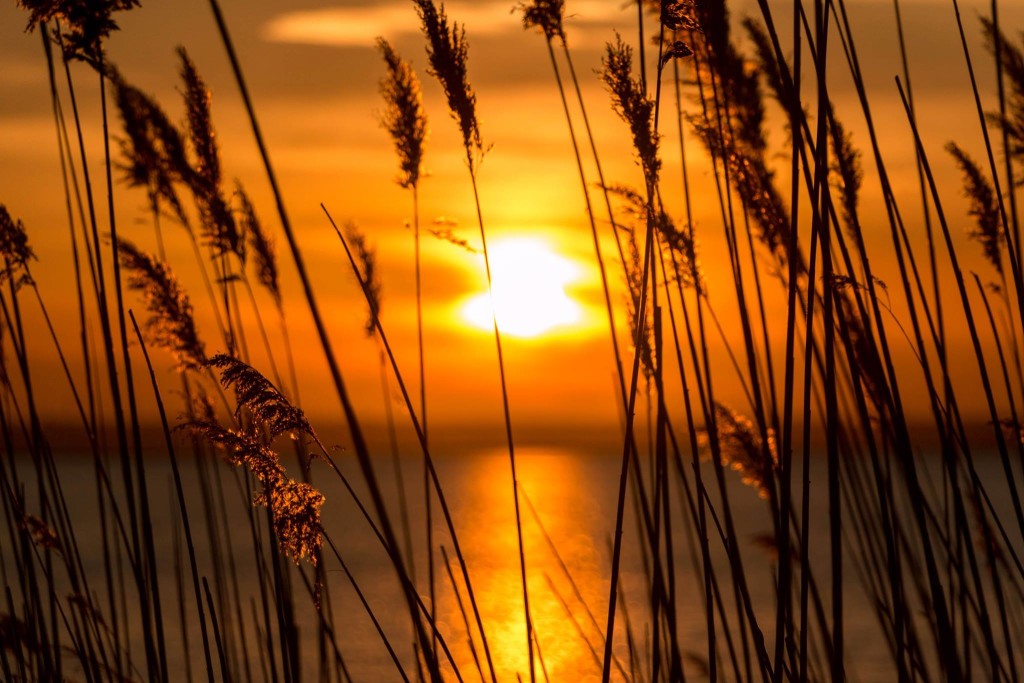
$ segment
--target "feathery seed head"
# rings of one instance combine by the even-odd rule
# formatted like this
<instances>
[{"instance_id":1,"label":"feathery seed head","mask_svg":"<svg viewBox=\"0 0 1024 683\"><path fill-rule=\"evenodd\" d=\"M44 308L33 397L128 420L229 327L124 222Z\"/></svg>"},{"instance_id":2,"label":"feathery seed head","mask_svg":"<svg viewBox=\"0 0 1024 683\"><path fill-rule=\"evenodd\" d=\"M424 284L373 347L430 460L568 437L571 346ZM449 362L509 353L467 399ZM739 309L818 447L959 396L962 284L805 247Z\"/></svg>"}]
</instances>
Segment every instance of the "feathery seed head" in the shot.
<instances>
[{"instance_id":1,"label":"feathery seed head","mask_svg":"<svg viewBox=\"0 0 1024 683\"><path fill-rule=\"evenodd\" d=\"M267 429L272 438L286 432L313 434L312 427L306 418L302 410L292 405L276 387L257 370L234 357L224 354L218 354L207 360L207 365L221 370L220 382L225 389L233 388L236 394L237 402L236 416L240 416L244 407L250 411L253 421L258 425Z\"/></svg>"},{"instance_id":2,"label":"feathery seed head","mask_svg":"<svg viewBox=\"0 0 1024 683\"><path fill-rule=\"evenodd\" d=\"M180 47L178 51L181 62L181 76L185 88L184 92L190 140L196 159L195 169L184 178L189 183L198 204L202 221L201 229L203 236L217 254L235 253L243 264L245 259L245 244L222 190L222 179L218 147L211 114L211 93L185 49Z\"/></svg>"},{"instance_id":3,"label":"feathery seed head","mask_svg":"<svg viewBox=\"0 0 1024 683\"><path fill-rule=\"evenodd\" d=\"M322 541L321 534L320 513L325 497L311 485L288 478L277 454L252 433L227 429L211 421L189 422L183 427L215 444L225 452L227 461L233 465L247 467L262 484L262 490L254 497L253 504L268 507L272 513L274 527L281 550L297 564L306 556L314 564Z\"/></svg>"},{"instance_id":4,"label":"feathery seed head","mask_svg":"<svg viewBox=\"0 0 1024 683\"><path fill-rule=\"evenodd\" d=\"M438 79L446 96L451 114L459 124L470 169L475 167L483 153L483 146L476 114L476 97L468 81L467 70L468 47L463 26L454 21L450 29L443 4L439 6L432 0L413 0L421 20L424 33L428 40L427 49L430 66L428 72Z\"/></svg>"},{"instance_id":5,"label":"feathery seed head","mask_svg":"<svg viewBox=\"0 0 1024 683\"><path fill-rule=\"evenodd\" d=\"M183 177L182 169L190 169L186 160L185 146L181 133L152 98L126 82L116 68L110 66L107 71L114 88L115 102L121 118L126 138L121 141L121 146L127 183L133 186L141 186L147 189L154 209L161 200L166 203L182 225L187 225L187 218L174 186L174 180Z\"/></svg>"},{"instance_id":6,"label":"feathery seed head","mask_svg":"<svg viewBox=\"0 0 1024 683\"><path fill-rule=\"evenodd\" d=\"M672 41L672 43L666 47L661 60L661 66L664 67L667 63L673 59L680 59L691 56L693 52L692 48L687 44L682 41Z\"/></svg>"},{"instance_id":7,"label":"feathery seed head","mask_svg":"<svg viewBox=\"0 0 1024 683\"><path fill-rule=\"evenodd\" d=\"M95 65L99 65L102 52L101 42L118 29L118 24L112 19L113 12L129 10L141 5L139 0L17 0L18 5L29 12L29 30L41 22L58 21L62 24L66 58L79 59Z\"/></svg>"},{"instance_id":8,"label":"feathery seed head","mask_svg":"<svg viewBox=\"0 0 1024 683\"><path fill-rule=\"evenodd\" d=\"M179 371L200 369L206 361L204 346L198 335L193 316L193 309L189 299L168 265L143 252L127 239L119 238L116 245L121 266L128 272L127 283L129 289L141 292L150 316L144 324L155 344L171 352L176 358Z\"/></svg>"},{"instance_id":9,"label":"feathery seed head","mask_svg":"<svg viewBox=\"0 0 1024 683\"><path fill-rule=\"evenodd\" d=\"M400 160L401 174L398 182L404 188L417 186L421 173L423 151L427 130L427 120L423 109L420 84L410 64L399 56L385 39L377 37L377 45L387 65L387 75L380 83L380 91L385 101L385 110L382 116L382 123L392 137Z\"/></svg>"},{"instance_id":10,"label":"feathery seed head","mask_svg":"<svg viewBox=\"0 0 1024 683\"><path fill-rule=\"evenodd\" d=\"M646 96L642 84L632 76L632 50L616 33L616 42L607 44L603 65L602 78L612 94L613 108L630 127L632 133L634 146L639 158L647 183L652 186L656 184L660 163L658 156L658 137L653 128L654 103Z\"/></svg>"},{"instance_id":11,"label":"feathery seed head","mask_svg":"<svg viewBox=\"0 0 1024 683\"><path fill-rule=\"evenodd\" d=\"M626 302L628 318L630 325L630 338L636 343L641 322L644 328L644 334L640 339L640 357L645 377L649 380L655 373L653 346L651 339L652 327L648 310L647 320L641 321L638 315L643 284L643 272L641 252L637 240L637 232L646 228L648 217L648 207L641 195L632 188L622 185L615 185L606 188L609 193L621 199L624 204L623 210L630 220L617 223L615 227L626 235L628 259L624 264L624 277L628 295Z\"/></svg>"},{"instance_id":12,"label":"feathery seed head","mask_svg":"<svg viewBox=\"0 0 1024 683\"><path fill-rule=\"evenodd\" d=\"M522 11L524 28L529 29L535 27L540 28L548 40L557 37L564 41L565 35L563 27L564 7L564 0L533 0L528 3L521 3L515 8Z\"/></svg>"},{"instance_id":13,"label":"feathery seed head","mask_svg":"<svg viewBox=\"0 0 1024 683\"><path fill-rule=\"evenodd\" d=\"M323 494L309 484L286 478L282 478L272 486L266 486L261 493L257 495L254 502L270 508L273 512L273 526L282 550L297 564L304 557L308 557L312 564L316 564L317 553L322 543L320 516L320 510L325 500Z\"/></svg>"},{"instance_id":14,"label":"feathery seed head","mask_svg":"<svg viewBox=\"0 0 1024 683\"><path fill-rule=\"evenodd\" d=\"M994 112L988 115L989 120L1005 132L1009 141L1010 155L1020 164L1024 159L1024 51L1017 45L1007 39L1006 35L998 31L991 19L982 16L981 20L986 39L986 47L994 56L997 40L999 44L999 54L1001 70L1007 86L1007 104L1005 114ZM1018 184L1022 182L1022 178L1015 178L1014 182Z\"/></svg>"},{"instance_id":15,"label":"feathery seed head","mask_svg":"<svg viewBox=\"0 0 1024 683\"><path fill-rule=\"evenodd\" d=\"M30 514L26 514L18 525L28 536L34 545L42 549L61 551L61 546L56 532L40 518L35 515Z\"/></svg>"},{"instance_id":16,"label":"feathery seed head","mask_svg":"<svg viewBox=\"0 0 1024 683\"><path fill-rule=\"evenodd\" d=\"M184 424L183 427L195 435L202 437L223 451L228 462L233 465L247 467L259 481L265 484L276 482L284 476L284 468L280 463L278 455L272 449L261 442L254 434L222 427L212 419L203 419Z\"/></svg>"},{"instance_id":17,"label":"feathery seed head","mask_svg":"<svg viewBox=\"0 0 1024 683\"><path fill-rule=\"evenodd\" d=\"M366 237L353 222L348 222L345 226L346 238L353 251L366 292L366 297L368 301L369 313L364 329L367 336L373 336L376 329L376 320L381 310L382 286L377 272L376 251L368 242Z\"/></svg>"},{"instance_id":18,"label":"feathery seed head","mask_svg":"<svg viewBox=\"0 0 1024 683\"><path fill-rule=\"evenodd\" d=\"M248 245L253 252L258 281L269 291L274 298L276 303L280 306L282 300L279 285L279 278L274 241L257 217L250 199L240 183L236 183L236 194L239 198L241 232L247 237Z\"/></svg>"},{"instance_id":19,"label":"feathery seed head","mask_svg":"<svg viewBox=\"0 0 1024 683\"><path fill-rule=\"evenodd\" d=\"M718 156L727 167L736 193L743 200L744 208L758 229L760 239L781 263L791 263L798 272L806 269L799 249L790 254L792 241L789 212L774 183L774 174L767 161L768 148L764 125L765 113L760 77L763 72L778 97L782 88L773 46L758 25L748 21L747 28L760 58L760 68L753 67L731 40L728 12L723 2L700 2L693 5L700 31L692 32L695 50L700 56L698 77L702 82L716 84L717 96L727 98L729 107L710 106L703 117L689 117L698 135L711 154Z\"/></svg>"},{"instance_id":20,"label":"feathery seed head","mask_svg":"<svg viewBox=\"0 0 1024 683\"><path fill-rule=\"evenodd\" d=\"M698 256L698 250L691 225L684 229L677 226L666 212L661 211L659 220L656 225L659 234L673 254L677 254L681 262L673 256L673 264L676 277L685 288L692 288L699 294L705 294L705 284Z\"/></svg>"},{"instance_id":21,"label":"feathery seed head","mask_svg":"<svg viewBox=\"0 0 1024 683\"><path fill-rule=\"evenodd\" d=\"M830 133L832 146L835 157L835 170L840 182L842 215L848 231L859 242L861 229L858 216L859 191L862 183L863 174L860 162L860 154L853 145L851 136L840 123L837 119L833 118Z\"/></svg>"},{"instance_id":22,"label":"feathery seed head","mask_svg":"<svg viewBox=\"0 0 1024 683\"><path fill-rule=\"evenodd\" d=\"M799 253L792 255L788 254L790 242L790 219L783 200L774 184L774 173L768 168L763 149L759 151L746 146L734 136L720 136L718 126L691 117L696 132L710 152L720 158L728 167L734 190L744 202L745 208L758 230L758 237L765 246L782 261L792 257L798 259L797 270L804 270L802 257Z\"/></svg>"},{"instance_id":23,"label":"feathery seed head","mask_svg":"<svg viewBox=\"0 0 1024 683\"><path fill-rule=\"evenodd\" d=\"M458 224L454 221L443 217L438 217L433 222L434 227L429 229L429 234L440 240L448 243L472 254L477 254L481 251L475 247L467 240L455 234L452 228Z\"/></svg>"},{"instance_id":24,"label":"feathery seed head","mask_svg":"<svg viewBox=\"0 0 1024 683\"><path fill-rule=\"evenodd\" d=\"M219 185L221 178L219 155L211 115L212 96L197 68L184 47L179 47L178 52L181 63L180 73L185 89L184 93L190 137L197 160L196 170L202 181L212 186Z\"/></svg>"},{"instance_id":25,"label":"feathery seed head","mask_svg":"<svg viewBox=\"0 0 1024 683\"><path fill-rule=\"evenodd\" d=\"M722 462L741 474L743 482L757 489L760 497L767 498L769 489L768 483L774 475L776 465L777 451L774 435L769 431L768 444L763 443L750 419L715 401L715 415L721 451Z\"/></svg>"},{"instance_id":26,"label":"feathery seed head","mask_svg":"<svg viewBox=\"0 0 1024 683\"><path fill-rule=\"evenodd\" d=\"M1001 255L1005 238L995 191L988 179L973 159L954 143L950 142L945 148L954 157L964 176L964 191L970 202L969 214L975 219L975 226L968 230L968 235L980 243L986 258L1001 275L1002 271Z\"/></svg>"},{"instance_id":27,"label":"feathery seed head","mask_svg":"<svg viewBox=\"0 0 1024 683\"><path fill-rule=\"evenodd\" d=\"M29 245L26 231L21 220L14 220L10 215L5 205L0 204L0 254L3 258L3 262L0 266L0 282L10 279L14 281L16 286L28 281L27 265L29 260L35 258L35 254Z\"/></svg>"},{"instance_id":28,"label":"feathery seed head","mask_svg":"<svg viewBox=\"0 0 1024 683\"><path fill-rule=\"evenodd\" d=\"M697 18L694 0L658 0L656 9L661 25L672 31L693 31L699 29L699 23Z\"/></svg>"},{"instance_id":29,"label":"feathery seed head","mask_svg":"<svg viewBox=\"0 0 1024 683\"><path fill-rule=\"evenodd\" d=\"M743 25L755 48L759 70L764 76L772 95L781 106L788 109L790 105L784 91L781 73L774 48L770 38L762 25L750 17L743 19Z\"/></svg>"}]
</instances>

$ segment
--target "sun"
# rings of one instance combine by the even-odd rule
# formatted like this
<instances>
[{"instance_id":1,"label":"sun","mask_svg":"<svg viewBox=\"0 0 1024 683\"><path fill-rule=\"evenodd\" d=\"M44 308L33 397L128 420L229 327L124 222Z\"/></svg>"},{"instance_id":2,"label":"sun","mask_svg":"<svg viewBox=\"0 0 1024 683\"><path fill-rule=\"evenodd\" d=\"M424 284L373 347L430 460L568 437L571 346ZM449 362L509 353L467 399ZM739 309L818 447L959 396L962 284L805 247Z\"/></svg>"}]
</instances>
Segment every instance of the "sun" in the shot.
<instances>
[{"instance_id":1,"label":"sun","mask_svg":"<svg viewBox=\"0 0 1024 683\"><path fill-rule=\"evenodd\" d=\"M462 307L462 317L476 327L485 330L493 329L492 309L496 314L499 328L504 334L524 338L538 337L556 328L574 325L582 320L581 307L566 293L566 286L578 280L581 275L579 266L554 251L546 241L531 237L517 237L497 240L489 246L493 287L493 299L485 292L468 300Z\"/></svg>"}]
</instances>

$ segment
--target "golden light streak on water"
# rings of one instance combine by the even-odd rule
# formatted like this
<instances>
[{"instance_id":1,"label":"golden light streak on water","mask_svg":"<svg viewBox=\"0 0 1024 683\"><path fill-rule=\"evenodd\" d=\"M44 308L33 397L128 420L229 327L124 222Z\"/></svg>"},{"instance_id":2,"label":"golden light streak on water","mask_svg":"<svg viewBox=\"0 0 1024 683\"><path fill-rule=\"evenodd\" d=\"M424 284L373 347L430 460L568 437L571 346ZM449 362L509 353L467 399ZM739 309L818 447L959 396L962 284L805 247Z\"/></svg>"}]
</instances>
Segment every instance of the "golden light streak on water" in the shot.
<instances>
[{"instance_id":1,"label":"golden light streak on water","mask_svg":"<svg viewBox=\"0 0 1024 683\"><path fill-rule=\"evenodd\" d=\"M608 580L592 535L581 528L580 519L593 519L592 501L581 495L578 483L580 460L551 449L516 452L521 494L521 510L531 613L540 652L536 665L537 680L544 680L540 659L550 680L567 681L600 680L600 670L590 646L601 652L601 641L544 534L545 529L594 615L604 615ZM529 680L529 660L508 452L496 451L475 458L468 475L475 483L463 513L460 535L468 554L476 592L498 680ZM449 593L440 605L440 620L459 634L449 641L464 677L476 668L466 639L456 599ZM543 524L543 530L532 513L528 500L532 501ZM477 642L480 659L485 660Z\"/></svg>"}]
</instances>

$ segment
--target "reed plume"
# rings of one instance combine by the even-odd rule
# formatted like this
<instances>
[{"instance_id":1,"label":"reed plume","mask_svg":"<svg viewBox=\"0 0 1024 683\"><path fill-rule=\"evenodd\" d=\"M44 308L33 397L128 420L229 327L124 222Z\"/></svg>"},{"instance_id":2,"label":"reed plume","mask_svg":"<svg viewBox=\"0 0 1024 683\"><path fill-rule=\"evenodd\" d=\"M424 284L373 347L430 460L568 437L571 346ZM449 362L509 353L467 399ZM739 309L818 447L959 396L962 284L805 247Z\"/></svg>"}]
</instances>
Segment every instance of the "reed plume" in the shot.
<instances>
[{"instance_id":1,"label":"reed plume","mask_svg":"<svg viewBox=\"0 0 1024 683\"><path fill-rule=\"evenodd\" d=\"M622 200L623 204L621 211L624 219L617 222L615 228L626 235L626 255L623 273L627 291L627 315L630 325L630 338L635 341L638 337L638 327L641 323L638 314L644 281L642 257L637 238L637 231L646 229L647 221L647 204L641 195L633 189L623 185L605 187L609 194ZM640 351L641 365L646 379L652 379L655 369L653 347L651 336L653 327L649 319L643 322L644 335L640 339Z\"/></svg>"},{"instance_id":2,"label":"reed plume","mask_svg":"<svg viewBox=\"0 0 1024 683\"><path fill-rule=\"evenodd\" d=\"M212 95L184 47L179 47L178 52L181 63L180 73L185 89L184 95L191 143L197 159L195 170L202 181L211 186L220 185L221 173L218 148L212 123L211 110Z\"/></svg>"},{"instance_id":3,"label":"reed plume","mask_svg":"<svg viewBox=\"0 0 1024 683\"><path fill-rule=\"evenodd\" d=\"M652 3L654 9L657 13L660 24L671 32L688 32L700 30L700 26L696 12L696 2L692 0L660 0Z\"/></svg>"},{"instance_id":4,"label":"reed plume","mask_svg":"<svg viewBox=\"0 0 1024 683\"><path fill-rule=\"evenodd\" d=\"M889 404L889 387L883 359L880 354L874 338L861 319L852 296L836 296L835 300L838 311L838 315L842 317L843 332L847 338L852 357L848 362L857 368L856 374L864 385L872 402L880 412ZM832 286L839 293L848 288L866 289L866 285L859 284L852 276L833 275ZM876 278L873 283L879 290L886 291L886 284Z\"/></svg>"},{"instance_id":5,"label":"reed plume","mask_svg":"<svg viewBox=\"0 0 1024 683\"><path fill-rule=\"evenodd\" d=\"M524 28L540 28L548 41L556 37L560 38L564 43L565 35L563 27L564 7L564 0L533 0L532 2L518 4L517 9L521 10Z\"/></svg>"},{"instance_id":6,"label":"reed plume","mask_svg":"<svg viewBox=\"0 0 1024 683\"><path fill-rule=\"evenodd\" d=\"M466 40L464 27L455 22L449 27L443 4L439 6L431 0L414 0L427 40L427 50L430 66L428 72L438 79L446 96L451 114L459 125L470 168L475 168L484 151L476 111L476 98L468 80L467 72L468 44Z\"/></svg>"},{"instance_id":7,"label":"reed plume","mask_svg":"<svg viewBox=\"0 0 1024 683\"><path fill-rule=\"evenodd\" d=\"M695 120L691 120L698 135L711 154L719 157L727 165L734 189L743 201L748 213L753 220L760 239L771 252L781 258L785 257L788 244L789 223L788 212L774 184L774 174L768 168L763 154L739 146L735 138L728 135L720 135L716 125Z\"/></svg>"},{"instance_id":8,"label":"reed plume","mask_svg":"<svg viewBox=\"0 0 1024 683\"><path fill-rule=\"evenodd\" d=\"M195 65L184 48L178 48L181 64L180 73L185 89L183 94L186 106L189 137L196 159L193 173L186 170L183 174L189 182L199 208L201 219L201 234L217 255L235 253L241 262L245 262L245 244L223 193L219 152L211 115L212 96Z\"/></svg>"},{"instance_id":9,"label":"reed plume","mask_svg":"<svg viewBox=\"0 0 1024 683\"><path fill-rule=\"evenodd\" d=\"M42 549L61 551L61 546L59 542L57 534L47 523L37 516L30 514L26 514L18 525L28 536L34 545Z\"/></svg>"},{"instance_id":10,"label":"reed plume","mask_svg":"<svg viewBox=\"0 0 1024 683\"><path fill-rule=\"evenodd\" d=\"M1019 163L1024 163L1024 50L1011 42L987 17L980 17L988 49L994 56L996 51L995 47L997 38L1000 46L999 55L1003 74L1009 86L1006 113L993 112L988 115L989 120L1005 132L1009 141L1009 154ZM1014 182L1018 185L1022 180L1015 177Z\"/></svg>"},{"instance_id":11,"label":"reed plume","mask_svg":"<svg viewBox=\"0 0 1024 683\"><path fill-rule=\"evenodd\" d=\"M295 481L287 477L277 454L251 433L224 428L212 421L200 421L183 425L191 432L206 439L223 450L229 463L247 468L262 484L262 490L253 498L253 504L267 507L272 513L273 525L281 550L297 564L304 558L316 565L318 551L322 544L320 510L325 500L323 494L309 484Z\"/></svg>"},{"instance_id":12,"label":"reed plume","mask_svg":"<svg viewBox=\"0 0 1024 683\"><path fill-rule=\"evenodd\" d=\"M119 28L113 17L114 12L129 10L140 6L139 0L17 0L18 5L29 12L29 29L43 22L59 21L61 25L66 58L83 60L95 65L100 63L101 44L110 34Z\"/></svg>"},{"instance_id":13,"label":"reed plume","mask_svg":"<svg viewBox=\"0 0 1024 683\"><path fill-rule=\"evenodd\" d=\"M243 409L247 409L256 425L266 429L272 438L286 432L303 433L313 436L313 430L302 410L292 405L284 395L268 380L259 371L238 359L225 354L218 354L207 360L207 366L220 370L220 383L226 389L232 389L236 392L237 403L236 416L240 416Z\"/></svg>"},{"instance_id":14,"label":"reed plume","mask_svg":"<svg viewBox=\"0 0 1024 683\"><path fill-rule=\"evenodd\" d=\"M147 310L150 314L145 326L155 344L170 351L177 360L179 371L201 369L206 362L204 343L200 340L195 324L191 302L167 264L160 261L138 249L132 242L119 237L116 246L121 266L128 272L127 284L129 288L142 293Z\"/></svg>"},{"instance_id":15,"label":"reed plume","mask_svg":"<svg viewBox=\"0 0 1024 683\"><path fill-rule=\"evenodd\" d=\"M359 269L369 308L368 318L364 324L364 330L368 337L375 333L377 319L381 310L382 286L377 270L376 251L368 242L366 236L358 228L354 222L348 222L345 226L345 237L352 249L355 260Z\"/></svg>"},{"instance_id":16,"label":"reed plume","mask_svg":"<svg viewBox=\"0 0 1024 683\"><path fill-rule=\"evenodd\" d=\"M715 402L715 416L721 452L721 462L740 474L744 483L756 489L760 498L767 499L769 495L770 482L775 472L777 456L776 444L773 432L769 430L767 445L760 437L755 426L749 419L720 403Z\"/></svg>"},{"instance_id":17,"label":"reed plume","mask_svg":"<svg viewBox=\"0 0 1024 683\"><path fill-rule=\"evenodd\" d=\"M282 301L279 283L279 275L274 241L256 215L252 202L239 182L236 186L236 194L239 198L241 222L241 233L246 237L249 248L252 252L258 282L270 292L279 307Z\"/></svg>"},{"instance_id":18,"label":"reed plume","mask_svg":"<svg viewBox=\"0 0 1024 683\"><path fill-rule=\"evenodd\" d=\"M862 238L858 212L859 194L863 177L859 151L853 145L851 136L834 116L829 129L831 144L835 158L833 170L838 180L841 200L841 215L848 232L855 241L860 242Z\"/></svg>"},{"instance_id":19,"label":"reed plume","mask_svg":"<svg viewBox=\"0 0 1024 683\"><path fill-rule=\"evenodd\" d=\"M607 43L601 76L612 95L614 109L631 128L634 146L644 173L645 180L651 188L656 185L660 164L658 156L658 134L653 130L654 110L654 102L648 98L640 81L632 77L632 48L622 41L621 37L616 32L616 43Z\"/></svg>"},{"instance_id":20,"label":"reed plume","mask_svg":"<svg viewBox=\"0 0 1024 683\"><path fill-rule=\"evenodd\" d=\"M377 46L385 61L388 75L380 82L380 91L385 101L386 108L381 117L382 123L392 137L400 162L401 174L397 182L404 188L417 186L421 173L424 144L428 129L426 117L423 108L420 84L410 64L399 56L385 38L377 37Z\"/></svg>"},{"instance_id":21,"label":"reed plume","mask_svg":"<svg viewBox=\"0 0 1024 683\"><path fill-rule=\"evenodd\" d=\"M147 190L152 207L157 210L161 200L167 205L181 224L187 227L188 221L175 187L175 180L186 181L191 170L186 159L185 145L181 132L169 119L160 106L150 97L127 82L116 68L108 67L107 73L114 89L115 102L121 118L126 137L120 142L126 179L130 186L143 187Z\"/></svg>"},{"instance_id":22,"label":"reed plume","mask_svg":"<svg viewBox=\"0 0 1024 683\"><path fill-rule=\"evenodd\" d=\"M460 248L472 254L477 254L481 251L469 243L469 241L455 234L451 227L456 222L445 219L444 217L435 219L433 228L429 228L428 232L436 238Z\"/></svg>"},{"instance_id":23,"label":"reed plume","mask_svg":"<svg viewBox=\"0 0 1024 683\"><path fill-rule=\"evenodd\" d=\"M251 433L222 427L211 418L188 422L183 427L193 434L204 438L224 452L226 460L233 465L246 467L261 482L265 484L277 481L283 477L285 471L280 462L278 454Z\"/></svg>"},{"instance_id":24,"label":"reed plume","mask_svg":"<svg viewBox=\"0 0 1024 683\"><path fill-rule=\"evenodd\" d=\"M650 14L656 17L661 27L674 40L669 40L662 36L652 38L655 45L661 49L661 59L659 65L659 73L670 60L690 56L694 53L689 43L678 39L695 31L699 31L700 27L696 12L694 0L641 0L642 4L646 6Z\"/></svg>"},{"instance_id":25,"label":"reed plume","mask_svg":"<svg viewBox=\"0 0 1024 683\"><path fill-rule=\"evenodd\" d=\"M803 259L799 252L790 255L790 222L788 210L774 183L774 174L767 162L767 140L764 130L765 113L760 80L760 70L751 67L731 41L728 14L724 3L698 3L693 10L701 30L692 32L695 50L698 54L698 81L711 86L719 101L709 100L703 117L688 117L698 136L712 155L719 158L726 165L733 189L742 200L762 242L782 263L794 258L797 270L803 270ZM780 88L779 67L769 55L762 55L762 68L768 71L767 77L773 90ZM769 49L765 44L758 51ZM759 43L754 32L755 46Z\"/></svg>"},{"instance_id":26,"label":"reed plume","mask_svg":"<svg viewBox=\"0 0 1024 683\"><path fill-rule=\"evenodd\" d=\"M967 230L968 235L981 245L986 258L1001 276L1003 272L1001 255L1004 244L1004 236L997 198L994 188L975 161L955 143L949 142L945 149L954 157L964 176L964 194L970 201L969 215L975 219L975 225Z\"/></svg>"},{"instance_id":27,"label":"reed plume","mask_svg":"<svg viewBox=\"0 0 1024 683\"><path fill-rule=\"evenodd\" d=\"M189 401L187 408L187 414L191 420L202 421L214 421L216 412L214 401L210 395L201 384L196 384L192 389L187 397Z\"/></svg>"},{"instance_id":28,"label":"reed plume","mask_svg":"<svg viewBox=\"0 0 1024 683\"><path fill-rule=\"evenodd\" d=\"M791 105L784 90L780 67L775 51L770 38L761 23L747 16L743 21L743 25L754 46L759 70L764 77L772 96L783 108L788 109Z\"/></svg>"},{"instance_id":29,"label":"reed plume","mask_svg":"<svg viewBox=\"0 0 1024 683\"><path fill-rule=\"evenodd\" d=\"M662 209L658 213L654 222L655 229L670 251L678 255L679 259L673 261L676 265L675 273L683 287L695 289L700 295L705 293L704 279L698 256L698 248L691 230L679 228L668 213ZM629 225L622 222L616 224L617 228L630 234L631 244L630 249L637 252L633 260L638 270L640 265L635 235L638 225L645 224L647 212L646 202L636 190L625 185L617 184L602 187L606 192L622 201L621 212L631 221ZM636 274L638 287L640 273Z\"/></svg>"},{"instance_id":30,"label":"reed plume","mask_svg":"<svg viewBox=\"0 0 1024 683\"><path fill-rule=\"evenodd\" d=\"M28 242L28 238L22 221L13 219L4 204L0 204L0 254L3 258L3 263L0 267L0 282L11 280L17 286L28 281L28 262L36 257Z\"/></svg>"},{"instance_id":31,"label":"reed plume","mask_svg":"<svg viewBox=\"0 0 1024 683\"><path fill-rule=\"evenodd\" d=\"M699 62L704 70L710 69L717 78L720 95L725 101L714 105L716 109L725 105L727 110L716 111L716 115L722 117L721 123L727 127L729 136L738 138L740 146L762 155L767 147L764 131L765 115L758 70L752 67L732 43L728 13L724 2L705 2L695 5L696 20L702 29L691 33L694 39L694 46L701 55Z\"/></svg>"},{"instance_id":32,"label":"reed plume","mask_svg":"<svg viewBox=\"0 0 1024 683\"><path fill-rule=\"evenodd\" d=\"M673 259L675 275L683 287L694 289L700 296L706 293L704 278L698 255L698 247L691 227L683 228L678 227L666 211L661 210L656 225L656 229L670 251L680 257Z\"/></svg>"},{"instance_id":33,"label":"reed plume","mask_svg":"<svg viewBox=\"0 0 1024 683\"><path fill-rule=\"evenodd\" d=\"M254 502L265 506L274 511L273 524L281 548L297 565L302 557L308 557L311 564L316 565L318 552L322 544L320 510L325 500L324 495L308 483L283 478L273 486L264 487L263 491L256 496Z\"/></svg>"}]
</instances>

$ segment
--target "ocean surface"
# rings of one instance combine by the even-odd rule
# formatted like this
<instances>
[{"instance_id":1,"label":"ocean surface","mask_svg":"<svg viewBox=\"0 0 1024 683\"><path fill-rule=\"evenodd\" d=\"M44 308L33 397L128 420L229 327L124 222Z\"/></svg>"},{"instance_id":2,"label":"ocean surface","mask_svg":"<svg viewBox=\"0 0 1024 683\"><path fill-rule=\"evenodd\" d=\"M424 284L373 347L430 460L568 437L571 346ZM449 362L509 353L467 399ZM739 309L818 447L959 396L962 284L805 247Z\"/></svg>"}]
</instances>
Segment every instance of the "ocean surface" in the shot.
<instances>
[{"instance_id":1,"label":"ocean surface","mask_svg":"<svg viewBox=\"0 0 1024 683\"><path fill-rule=\"evenodd\" d=\"M523 537L531 614L539 651L537 674L539 681L600 681L600 658L608 605L612 542L621 458L612 444L605 452L539 447L516 449ZM530 680L511 472L507 449L473 449L434 457L484 624L491 659L499 681ZM357 585L408 677L416 680L413 638L406 605L388 555L336 475L317 463L312 481L324 494L323 527L344 562L347 572L325 547L323 604L331 609L337 652L327 649L355 681L400 681L403 677L352 584ZM253 491L238 468L211 460L201 478L195 457L180 458L200 574L209 579L232 668L240 680L268 680L272 646L266 644L259 575L269 570L254 558L254 538L266 543L266 529L258 525L255 537L248 512ZM159 564L161 600L166 617L168 656L174 680L205 680L198 624L168 460L151 456L144 461L153 514L151 531ZM677 470L672 469L671 530L679 638L688 680L704 680L707 663L706 627L698 549ZM768 504L733 471L726 471L729 500L755 613L771 652L774 630L774 551L762 540L772 530ZM651 640L645 560L638 544L639 528L632 494L628 496L624 535L619 617L616 623L614 679L647 680L648 670L630 671L631 658L644 662ZM438 628L465 681L482 680L477 663L486 659L474 627L475 648L469 645L463 609L469 610L465 586L436 498L432 501L436 617ZM391 456L379 455L374 463L402 549L413 548L413 569L422 601L430 606L422 458L411 454L399 457L403 494ZM844 627L850 680L866 682L892 679L889 650L847 545L844 566ZM101 604L105 599L103 546L95 474L89 458L63 457L57 463L87 575ZM811 475L811 555L824 601L830 594L825 463L814 463ZM297 571L291 572L303 680L317 680L318 621L309 590ZM710 539L731 630L736 633L737 617L722 540L712 530ZM1008 508L999 462L994 457L978 459L979 475L989 483L995 507ZM353 456L339 451L337 461L359 498L370 504ZM723 511L709 462L701 465L714 507ZM132 614L133 585L116 596L125 613ZM722 645L722 680L732 679L728 652ZM687 461L685 473L692 491L694 474ZM19 458L19 470L28 477L29 462ZM938 469L926 466L926 479L933 479ZM736 655L742 668L745 656L737 643ZM298 476L297 463L290 462L289 473ZM313 576L308 563L302 563L306 577ZM142 654L138 637L131 648ZM108 514L108 535L115 533Z\"/></svg>"}]
</instances>

